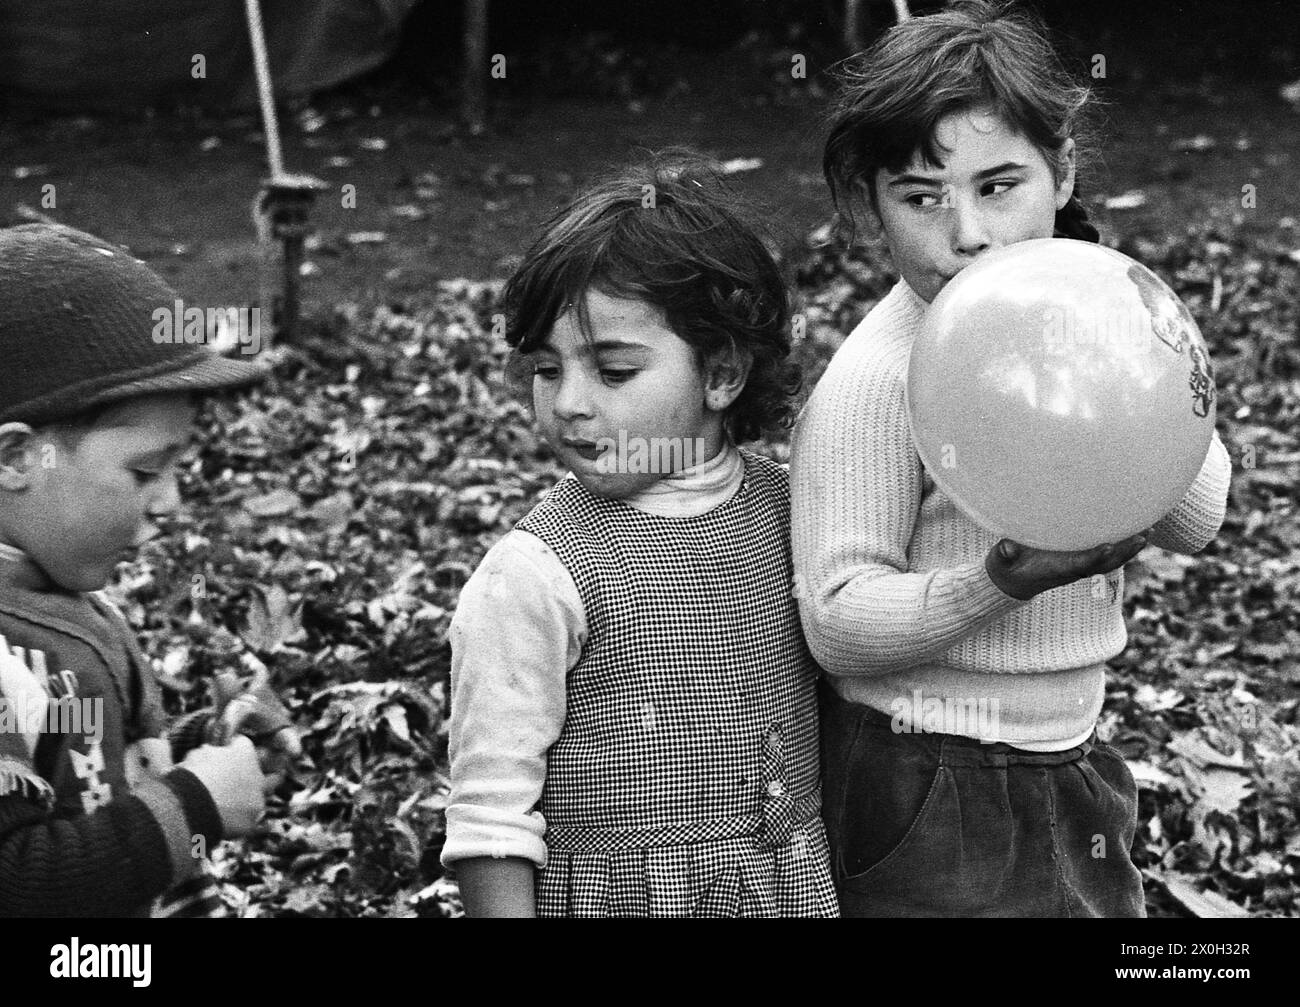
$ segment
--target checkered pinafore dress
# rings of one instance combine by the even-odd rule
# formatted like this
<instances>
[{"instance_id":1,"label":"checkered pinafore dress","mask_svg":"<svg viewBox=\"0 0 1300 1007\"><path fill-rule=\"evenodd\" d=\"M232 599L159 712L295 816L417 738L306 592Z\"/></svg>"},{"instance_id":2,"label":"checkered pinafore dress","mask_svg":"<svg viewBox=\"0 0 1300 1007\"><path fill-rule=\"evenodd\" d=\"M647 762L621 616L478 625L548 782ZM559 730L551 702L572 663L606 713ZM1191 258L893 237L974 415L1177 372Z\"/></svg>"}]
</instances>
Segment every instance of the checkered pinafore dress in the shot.
<instances>
[{"instance_id":1,"label":"checkered pinafore dress","mask_svg":"<svg viewBox=\"0 0 1300 1007\"><path fill-rule=\"evenodd\" d=\"M838 914L820 808L816 668L802 637L791 589L788 476L777 463L742 450L746 471L742 487L727 503L697 518L664 518L591 494L575 479L564 479L519 525L552 548L576 581L590 631L580 659L568 675L566 724L550 752L540 809L547 823L548 864L538 872L537 903L540 916L833 916Z\"/></svg>"}]
</instances>

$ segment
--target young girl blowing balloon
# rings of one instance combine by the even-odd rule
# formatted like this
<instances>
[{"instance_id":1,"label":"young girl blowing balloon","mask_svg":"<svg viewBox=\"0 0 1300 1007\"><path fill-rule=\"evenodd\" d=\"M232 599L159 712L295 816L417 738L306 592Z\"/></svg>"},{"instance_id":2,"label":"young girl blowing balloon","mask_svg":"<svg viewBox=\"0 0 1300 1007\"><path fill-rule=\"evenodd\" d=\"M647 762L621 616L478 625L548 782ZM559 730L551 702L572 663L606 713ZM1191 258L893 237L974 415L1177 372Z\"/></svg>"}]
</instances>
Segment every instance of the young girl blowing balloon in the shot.
<instances>
[{"instance_id":1,"label":"young girl blowing balloon","mask_svg":"<svg viewBox=\"0 0 1300 1007\"><path fill-rule=\"evenodd\" d=\"M792 451L793 543L800 611L811 650L829 675L822 720L827 825L842 911L851 916L967 915L1142 916L1142 879L1128 857L1136 826L1136 787L1120 754L1097 738L1093 727L1103 704L1105 663L1125 647L1121 566L1148 543L1191 555L1209 543L1224 520L1229 460L1216 434L1198 477L1181 502L1145 534L1083 552L1047 552L995 537L962 514L925 471L911 441L903 394L911 343L928 304L955 274L993 249L1028 239L1061 236L1098 240L1075 191L1075 139L1089 94L1066 75L1037 22L1003 7L969 1L895 27L857 61L833 111L823 168L839 209L879 229L902 279L851 333L829 365L797 424Z\"/></svg>"},{"instance_id":2,"label":"young girl blowing balloon","mask_svg":"<svg viewBox=\"0 0 1300 1007\"><path fill-rule=\"evenodd\" d=\"M443 863L454 866L470 916L835 916L837 909L820 809L815 666L804 643L791 590L787 476L780 465L736 446L787 419L793 385L787 296L778 269L760 239L733 212L720 185L705 168L679 159L628 171L599 184L553 218L506 288L507 340L531 367L534 410L542 434L570 472L487 556L465 587L452 626L451 798Z\"/></svg>"}]
</instances>

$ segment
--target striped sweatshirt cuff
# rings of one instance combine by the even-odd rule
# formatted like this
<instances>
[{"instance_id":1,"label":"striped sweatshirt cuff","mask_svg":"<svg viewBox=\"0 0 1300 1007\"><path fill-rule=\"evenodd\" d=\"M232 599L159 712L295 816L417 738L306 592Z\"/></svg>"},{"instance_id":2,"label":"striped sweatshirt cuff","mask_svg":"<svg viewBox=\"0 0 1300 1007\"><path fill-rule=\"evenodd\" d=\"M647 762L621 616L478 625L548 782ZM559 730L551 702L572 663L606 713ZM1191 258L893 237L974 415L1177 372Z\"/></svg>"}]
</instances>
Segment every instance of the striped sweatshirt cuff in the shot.
<instances>
[{"instance_id":1,"label":"striped sweatshirt cuff","mask_svg":"<svg viewBox=\"0 0 1300 1007\"><path fill-rule=\"evenodd\" d=\"M219 810L207 789L195 774L186 769L178 767L168 773L164 779L166 783L178 798L183 808L190 835L203 835L210 849L223 839L224 829Z\"/></svg>"},{"instance_id":2,"label":"striped sweatshirt cuff","mask_svg":"<svg viewBox=\"0 0 1300 1007\"><path fill-rule=\"evenodd\" d=\"M193 873L195 866L193 854L193 835L180 800L170 787L159 781L150 780L139 785L131 793L149 809L160 828L167 847L172 868L170 877L175 880L186 877Z\"/></svg>"}]
</instances>

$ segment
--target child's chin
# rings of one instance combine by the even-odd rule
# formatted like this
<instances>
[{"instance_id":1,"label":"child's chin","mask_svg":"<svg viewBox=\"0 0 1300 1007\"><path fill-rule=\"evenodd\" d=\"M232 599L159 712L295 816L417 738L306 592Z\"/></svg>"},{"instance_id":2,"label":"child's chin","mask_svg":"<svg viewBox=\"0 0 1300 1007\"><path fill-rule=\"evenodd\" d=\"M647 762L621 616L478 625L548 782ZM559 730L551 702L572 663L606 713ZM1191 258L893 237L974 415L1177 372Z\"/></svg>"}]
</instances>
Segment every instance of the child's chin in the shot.
<instances>
[{"instance_id":1,"label":"child's chin","mask_svg":"<svg viewBox=\"0 0 1300 1007\"><path fill-rule=\"evenodd\" d=\"M47 574L53 582L66 591L77 592L90 592L104 589L111 582L115 567L107 570L100 568L85 568L68 571L47 571Z\"/></svg>"},{"instance_id":2,"label":"child's chin","mask_svg":"<svg viewBox=\"0 0 1300 1007\"><path fill-rule=\"evenodd\" d=\"M634 495L659 478L655 477L649 481L625 474L604 474L588 471L575 471L574 474L584 488L594 495L608 499L622 499Z\"/></svg>"}]
</instances>

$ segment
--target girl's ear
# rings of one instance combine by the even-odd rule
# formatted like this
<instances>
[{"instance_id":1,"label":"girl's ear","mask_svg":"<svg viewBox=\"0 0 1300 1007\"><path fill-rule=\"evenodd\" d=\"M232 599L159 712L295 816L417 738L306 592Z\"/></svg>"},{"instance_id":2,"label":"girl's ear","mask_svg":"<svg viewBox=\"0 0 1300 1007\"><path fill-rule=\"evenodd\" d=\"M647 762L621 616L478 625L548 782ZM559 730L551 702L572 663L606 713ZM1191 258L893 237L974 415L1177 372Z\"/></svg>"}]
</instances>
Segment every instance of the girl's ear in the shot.
<instances>
[{"instance_id":1,"label":"girl's ear","mask_svg":"<svg viewBox=\"0 0 1300 1007\"><path fill-rule=\"evenodd\" d=\"M733 347L714 355L707 361L705 372L705 405L711 411L721 413L731 406L743 390L752 365L752 356Z\"/></svg>"},{"instance_id":2,"label":"girl's ear","mask_svg":"<svg viewBox=\"0 0 1300 1007\"><path fill-rule=\"evenodd\" d=\"M13 422L0 425L0 490L19 491L27 489L31 485L35 456L35 430L25 423Z\"/></svg>"},{"instance_id":3,"label":"girl's ear","mask_svg":"<svg viewBox=\"0 0 1300 1007\"><path fill-rule=\"evenodd\" d=\"M1064 207L1074 193L1076 173L1076 162L1075 143L1072 138L1066 138L1058 155L1056 176L1059 180L1056 187L1056 195L1055 204L1057 211Z\"/></svg>"}]
</instances>

